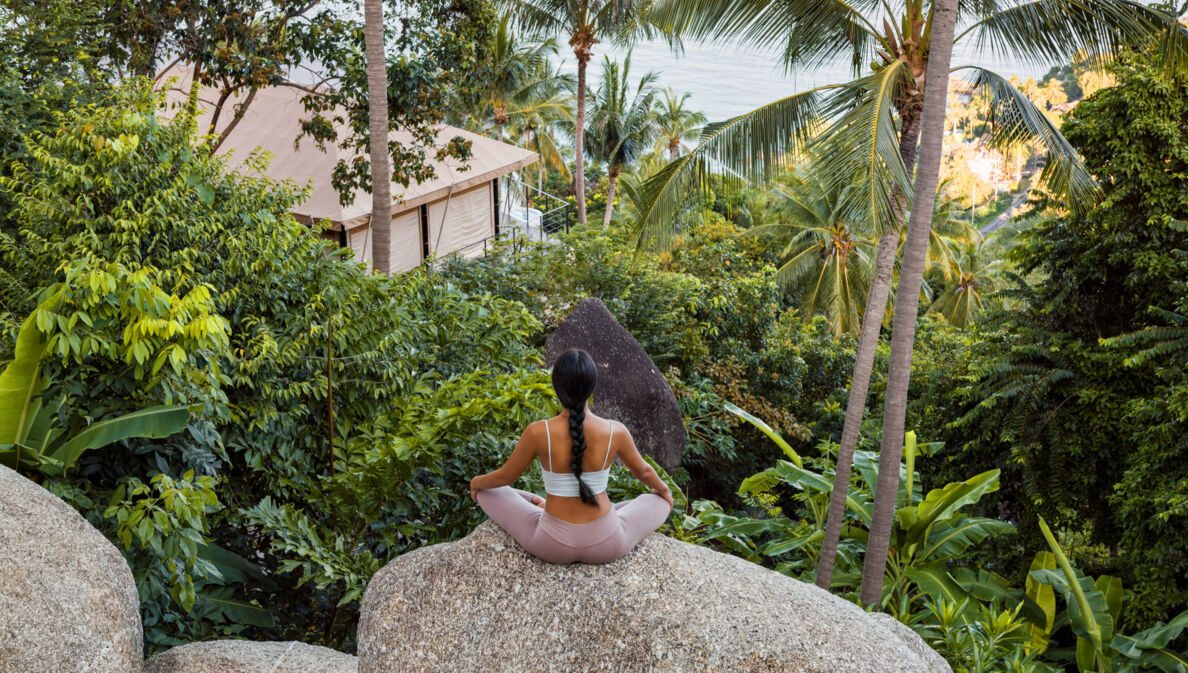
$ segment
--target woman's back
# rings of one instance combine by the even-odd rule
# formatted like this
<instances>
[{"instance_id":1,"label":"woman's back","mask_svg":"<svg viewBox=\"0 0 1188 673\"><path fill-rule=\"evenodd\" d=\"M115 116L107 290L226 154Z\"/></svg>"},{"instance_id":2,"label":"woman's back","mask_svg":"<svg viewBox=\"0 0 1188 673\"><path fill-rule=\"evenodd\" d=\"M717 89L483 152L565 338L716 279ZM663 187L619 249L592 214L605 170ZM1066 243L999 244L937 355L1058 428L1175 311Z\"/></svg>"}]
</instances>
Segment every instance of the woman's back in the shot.
<instances>
[{"instance_id":1,"label":"woman's back","mask_svg":"<svg viewBox=\"0 0 1188 673\"><path fill-rule=\"evenodd\" d=\"M570 523L585 523L599 518L612 507L599 472L609 469L615 457L615 432L621 437L627 433L626 428L608 419L602 419L587 411L582 428L586 446L582 459L583 481L595 491L596 507L582 502L578 495L560 495L550 492L545 505L545 512ZM537 456L543 473L548 472L559 477L566 474L571 480L574 475L571 465L573 454L573 443L567 412L536 424L541 426L538 439ZM567 479L545 476L546 484L564 484Z\"/></svg>"}]
</instances>

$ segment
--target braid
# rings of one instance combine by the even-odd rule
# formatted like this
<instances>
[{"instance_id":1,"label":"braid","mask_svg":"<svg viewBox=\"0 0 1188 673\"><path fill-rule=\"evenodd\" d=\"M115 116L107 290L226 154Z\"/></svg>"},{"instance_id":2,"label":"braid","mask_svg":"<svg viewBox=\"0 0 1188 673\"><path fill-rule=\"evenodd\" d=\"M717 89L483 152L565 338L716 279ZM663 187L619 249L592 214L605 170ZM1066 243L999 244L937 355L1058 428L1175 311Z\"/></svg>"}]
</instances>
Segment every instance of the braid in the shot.
<instances>
[{"instance_id":1,"label":"braid","mask_svg":"<svg viewBox=\"0 0 1188 673\"><path fill-rule=\"evenodd\" d=\"M584 435L583 423L585 418L584 401L581 408L569 407L569 428L573 446L572 449L571 468L578 482L580 497L582 501L588 504L597 506L597 501L589 486L581 479L582 471L582 462L586 446L586 441Z\"/></svg>"}]
</instances>

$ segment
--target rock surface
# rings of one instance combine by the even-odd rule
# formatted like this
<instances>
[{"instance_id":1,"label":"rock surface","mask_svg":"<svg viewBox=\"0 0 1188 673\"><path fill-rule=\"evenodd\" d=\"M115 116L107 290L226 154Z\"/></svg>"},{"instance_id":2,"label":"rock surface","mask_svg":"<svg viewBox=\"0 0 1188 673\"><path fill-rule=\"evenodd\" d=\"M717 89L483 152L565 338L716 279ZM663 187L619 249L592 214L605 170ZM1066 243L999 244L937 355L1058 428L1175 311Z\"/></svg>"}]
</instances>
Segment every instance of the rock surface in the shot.
<instances>
[{"instance_id":1,"label":"rock surface","mask_svg":"<svg viewBox=\"0 0 1188 673\"><path fill-rule=\"evenodd\" d=\"M598 415L620 421L627 427L641 452L651 457L666 470L673 471L679 467L686 447L687 439L678 402L666 380L639 342L618 323L602 301L596 298L586 298L581 301L546 341L546 362L550 367L560 355L570 348L584 349L592 356L598 368L598 381L591 406Z\"/></svg>"},{"instance_id":2,"label":"rock surface","mask_svg":"<svg viewBox=\"0 0 1188 673\"><path fill-rule=\"evenodd\" d=\"M323 647L296 642L261 642L222 640L194 643L173 648L151 659L145 664L144 673L357 673L356 657Z\"/></svg>"},{"instance_id":3,"label":"rock surface","mask_svg":"<svg viewBox=\"0 0 1188 673\"><path fill-rule=\"evenodd\" d=\"M623 559L609 565L553 565L534 559L493 522L485 522L462 541L426 547L398 558L375 575L365 593L358 633L360 673L520 673L530 671L653 673L783 673L951 673L947 663L915 635L822 590L744 560L654 534Z\"/></svg>"},{"instance_id":4,"label":"rock surface","mask_svg":"<svg viewBox=\"0 0 1188 673\"><path fill-rule=\"evenodd\" d=\"M143 660L143 638L138 598L133 576L124 558L110 542L68 504L11 470L0 465L0 673L139 673Z\"/></svg>"}]
</instances>

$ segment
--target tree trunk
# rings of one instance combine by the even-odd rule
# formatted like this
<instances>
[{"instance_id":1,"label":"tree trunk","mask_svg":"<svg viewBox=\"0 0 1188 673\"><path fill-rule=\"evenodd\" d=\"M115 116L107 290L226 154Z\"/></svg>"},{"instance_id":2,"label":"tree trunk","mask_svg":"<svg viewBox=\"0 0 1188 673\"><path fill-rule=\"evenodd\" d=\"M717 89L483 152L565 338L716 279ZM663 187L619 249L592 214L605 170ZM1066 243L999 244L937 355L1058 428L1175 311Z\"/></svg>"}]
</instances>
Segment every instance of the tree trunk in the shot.
<instances>
[{"instance_id":1,"label":"tree trunk","mask_svg":"<svg viewBox=\"0 0 1188 673\"><path fill-rule=\"evenodd\" d=\"M871 281L864 312L840 444L823 542L817 572L816 585L826 590L830 589L845 510L853 458L864 413L884 313L889 293L899 239L899 227L880 237L876 255L876 273Z\"/></svg>"},{"instance_id":2,"label":"tree trunk","mask_svg":"<svg viewBox=\"0 0 1188 673\"><path fill-rule=\"evenodd\" d=\"M616 182L620 171L618 167L612 167L608 172L608 186L607 201L604 215L603 226L608 226L611 220L614 200Z\"/></svg>"},{"instance_id":3,"label":"tree trunk","mask_svg":"<svg viewBox=\"0 0 1188 673\"><path fill-rule=\"evenodd\" d=\"M872 606L880 601L898 488L899 466L905 432L905 417L917 312L941 161L947 84L952 52L957 0L937 0L933 6L933 29L925 81L934 84L925 88L919 163L904 255L896 298L879 464L871 528L865 556L860 599L863 605Z\"/></svg>"},{"instance_id":4,"label":"tree trunk","mask_svg":"<svg viewBox=\"0 0 1188 673\"><path fill-rule=\"evenodd\" d=\"M373 240L373 263L375 271L386 275L390 273L391 249L391 214L392 202L390 186L392 174L388 144L388 118L386 61L384 53L383 16L382 0L365 0L365 44L367 68L369 111L369 147L371 175L372 209L370 227Z\"/></svg>"},{"instance_id":5,"label":"tree trunk","mask_svg":"<svg viewBox=\"0 0 1188 673\"><path fill-rule=\"evenodd\" d=\"M858 441L884 314L888 301L900 234L903 206L901 196L897 191L893 197L896 203L893 228L881 237L876 254L876 273L871 282L866 301L839 450L821 554L817 570L816 585L826 590L830 589L845 511L854 452ZM921 118L909 104L903 111L900 143L901 157L909 175L913 172Z\"/></svg>"},{"instance_id":6,"label":"tree trunk","mask_svg":"<svg viewBox=\"0 0 1188 673\"><path fill-rule=\"evenodd\" d=\"M577 82L577 96L575 120L575 191L578 222L580 226L586 224L585 182L584 169L584 134L586 91L586 68L589 54L583 59L583 53L574 48L578 59Z\"/></svg>"},{"instance_id":7,"label":"tree trunk","mask_svg":"<svg viewBox=\"0 0 1188 673\"><path fill-rule=\"evenodd\" d=\"M679 138L675 139L671 139L669 143L670 161L678 159L679 154L679 149L680 143Z\"/></svg>"}]
</instances>

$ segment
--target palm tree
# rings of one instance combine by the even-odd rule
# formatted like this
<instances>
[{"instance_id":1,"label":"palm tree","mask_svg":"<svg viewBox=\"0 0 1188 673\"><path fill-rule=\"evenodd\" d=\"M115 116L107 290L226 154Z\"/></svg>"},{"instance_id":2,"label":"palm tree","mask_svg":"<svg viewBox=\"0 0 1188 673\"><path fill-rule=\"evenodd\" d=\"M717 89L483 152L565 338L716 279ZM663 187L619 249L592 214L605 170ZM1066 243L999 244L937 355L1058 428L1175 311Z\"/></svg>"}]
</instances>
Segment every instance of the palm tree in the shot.
<instances>
[{"instance_id":1,"label":"palm tree","mask_svg":"<svg viewBox=\"0 0 1188 673\"><path fill-rule=\"evenodd\" d=\"M505 15L493 34L490 49L492 73L485 91L484 101L495 129L495 138L502 141L504 128L509 120L509 108L539 95L539 91L554 88L564 77L548 68L549 57L558 54L555 40L551 38L536 42L525 42L517 38L510 25L510 18Z\"/></svg>"},{"instance_id":2,"label":"palm tree","mask_svg":"<svg viewBox=\"0 0 1188 673\"><path fill-rule=\"evenodd\" d=\"M606 38L617 44L627 45L640 37L651 37L652 25L647 20L648 3L634 2L630 0L503 0L503 6L518 22L536 34L547 35L566 35L577 61L577 68L575 129L584 129L586 125L586 70L595 45ZM578 222L584 225L586 221L583 132L574 133L575 149L575 182Z\"/></svg>"},{"instance_id":3,"label":"palm tree","mask_svg":"<svg viewBox=\"0 0 1188 673\"><path fill-rule=\"evenodd\" d=\"M862 221L854 222L847 216L847 197L852 188L827 179L809 170L778 192L784 198L776 207L779 221L750 228L745 234L769 236L782 245L781 256L785 260L776 273L782 287L799 289L804 312L825 314L835 334L857 333L863 308L863 290L868 287L874 268L874 251L878 243L872 232L862 228Z\"/></svg>"},{"instance_id":4,"label":"palm tree","mask_svg":"<svg viewBox=\"0 0 1188 673\"><path fill-rule=\"evenodd\" d=\"M384 46L384 33L382 0L365 0L365 26L364 33L367 73L369 112L369 147L371 179L372 207L370 229L373 239L373 262L375 272L386 275L390 273L391 249L391 216L392 200L390 187L392 174L388 142L389 130L387 97L388 93L386 61Z\"/></svg>"},{"instance_id":5,"label":"palm tree","mask_svg":"<svg viewBox=\"0 0 1188 673\"><path fill-rule=\"evenodd\" d=\"M508 132L517 144L538 154L540 158L537 174L538 190L542 187L542 182L547 171L552 169L564 176L570 176L569 168L556 139L559 131L572 131L573 113L572 77L562 74L547 62L538 66L540 71L532 77L543 85L532 87L527 96L518 97L508 108L507 115L509 122Z\"/></svg>"},{"instance_id":6,"label":"palm tree","mask_svg":"<svg viewBox=\"0 0 1188 673\"><path fill-rule=\"evenodd\" d=\"M783 245L782 256L786 260L777 272L777 279L786 287L795 287L800 290L802 307L809 314L820 313L828 318L835 334L858 334L865 309L864 303L875 267L875 249L879 241L863 220L851 221L848 200L856 191L854 187L840 184L817 171L807 170L774 192L781 198L775 209L779 221L748 229L745 234L770 236ZM947 181L939 187L934 207L926 264L938 266L945 280L957 273L957 260L952 250L977 236L977 231L956 217L959 209L956 201L949 196ZM906 238L900 237L899 248L903 247Z\"/></svg>"},{"instance_id":7,"label":"palm tree","mask_svg":"<svg viewBox=\"0 0 1188 673\"><path fill-rule=\"evenodd\" d=\"M659 0L653 21L677 27L683 36L706 39L738 39L766 48L779 47L786 69L812 68L843 59L860 76L862 64L872 63L872 73L847 83L823 86L783 98L727 121L707 125L696 150L670 163L638 190L637 245L666 245L679 227L678 215L688 202L699 197L709 173L723 166L751 178L764 179L811 144L818 159L831 168L835 180L856 184L861 198L852 199L854 217L866 219L879 236L875 276L868 293L837 466L833 498L816 582L829 587L853 455L864 410L879 331L889 292L902 213L910 206L911 184L935 28L935 6L911 0L895 6L868 0L855 5L840 0ZM1137 47L1162 36L1168 65L1181 70L1188 59L1188 33L1169 12L1124 0L1036 0L1014 3L962 0L958 9L966 28L955 40L971 39L984 50L1043 62L1064 63L1079 49L1104 56L1122 47ZM1079 208L1090 204L1101 192L1073 149L1046 116L1003 77L979 65L962 66L972 87L986 87L996 122L990 129L996 147L1035 140L1048 152L1041 180ZM948 85L947 71L934 79Z\"/></svg>"},{"instance_id":8,"label":"palm tree","mask_svg":"<svg viewBox=\"0 0 1188 673\"><path fill-rule=\"evenodd\" d=\"M896 309L893 323L878 472L867 547L865 555L860 600L866 606L878 605L881 598L897 495L901 452L903 444L910 373L919 298L930 239L931 226L942 157L947 87L931 87L923 99L919 166L914 184L913 201L896 298ZM926 78L939 79L947 77L953 49L958 0L938 0L933 5L931 52L926 71Z\"/></svg>"},{"instance_id":9,"label":"palm tree","mask_svg":"<svg viewBox=\"0 0 1188 673\"><path fill-rule=\"evenodd\" d=\"M974 324L985 310L984 294L998 289L998 278L994 275L1002 266L1002 261L989 259L984 240L962 242L953 260L951 278L945 289L929 307L929 312L939 313L955 326L965 328Z\"/></svg>"},{"instance_id":10,"label":"palm tree","mask_svg":"<svg viewBox=\"0 0 1188 673\"><path fill-rule=\"evenodd\" d=\"M657 78L654 72L645 73L632 93L629 81L630 51L621 64L605 57L599 86L594 95L595 100L585 132L585 150L588 156L606 164L609 183L603 225L608 225L611 219L614 201L616 182L624 167L632 164L652 147L659 132L659 127L653 108L654 100L658 90L655 84Z\"/></svg>"},{"instance_id":11,"label":"palm tree","mask_svg":"<svg viewBox=\"0 0 1188 673\"><path fill-rule=\"evenodd\" d=\"M695 139L707 120L702 112L690 110L684 106L691 94L685 93L678 99L671 88L664 90L664 99L657 104L657 121L661 130L661 140L664 144L664 149L668 151L670 159L676 159L679 155L682 142Z\"/></svg>"}]
</instances>

